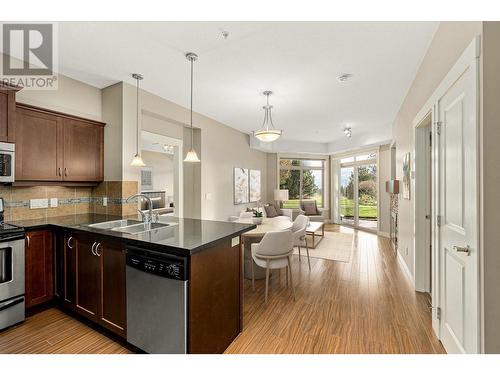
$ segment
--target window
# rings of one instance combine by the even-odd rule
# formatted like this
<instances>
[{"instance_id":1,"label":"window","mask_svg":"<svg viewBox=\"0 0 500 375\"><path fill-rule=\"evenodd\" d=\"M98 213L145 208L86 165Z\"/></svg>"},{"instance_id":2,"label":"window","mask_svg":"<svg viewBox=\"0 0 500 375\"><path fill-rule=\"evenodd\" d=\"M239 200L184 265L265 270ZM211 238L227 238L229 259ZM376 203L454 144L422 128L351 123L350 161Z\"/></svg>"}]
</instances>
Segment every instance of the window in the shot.
<instances>
[{"instance_id":1,"label":"window","mask_svg":"<svg viewBox=\"0 0 500 375\"><path fill-rule=\"evenodd\" d=\"M280 189L287 189L289 192L289 200L282 203L284 208L300 208L300 200L315 200L318 207L324 207L325 166L325 160L319 159L280 159Z\"/></svg>"}]
</instances>

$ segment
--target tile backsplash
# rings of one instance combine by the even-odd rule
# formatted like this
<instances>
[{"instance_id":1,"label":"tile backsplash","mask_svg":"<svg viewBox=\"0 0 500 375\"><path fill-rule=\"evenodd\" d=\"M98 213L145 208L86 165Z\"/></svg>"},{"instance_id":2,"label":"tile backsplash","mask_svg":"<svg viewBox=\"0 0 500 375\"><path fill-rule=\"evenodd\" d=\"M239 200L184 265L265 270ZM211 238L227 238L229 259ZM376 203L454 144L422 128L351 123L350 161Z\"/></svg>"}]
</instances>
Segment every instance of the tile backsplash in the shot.
<instances>
[{"instance_id":1,"label":"tile backsplash","mask_svg":"<svg viewBox=\"0 0 500 375\"><path fill-rule=\"evenodd\" d=\"M138 183L135 181L106 181L101 183L96 187L33 186L33 187L0 186L0 197L3 197L5 202L5 220L10 221L47 218L47 217L89 213L93 212L120 215L126 215L133 214L137 207L137 203L125 204L125 198L138 192ZM49 199L57 197L58 203L56 207L30 209L30 200L35 199ZM107 197L107 206L103 205L103 197Z\"/></svg>"}]
</instances>

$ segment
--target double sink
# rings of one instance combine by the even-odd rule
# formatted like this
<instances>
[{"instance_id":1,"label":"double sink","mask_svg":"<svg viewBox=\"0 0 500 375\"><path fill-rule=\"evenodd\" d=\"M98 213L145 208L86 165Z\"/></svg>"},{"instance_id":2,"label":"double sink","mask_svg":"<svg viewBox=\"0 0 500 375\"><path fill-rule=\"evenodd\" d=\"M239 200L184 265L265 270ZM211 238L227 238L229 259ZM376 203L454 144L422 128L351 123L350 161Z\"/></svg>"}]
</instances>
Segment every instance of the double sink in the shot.
<instances>
[{"instance_id":1,"label":"double sink","mask_svg":"<svg viewBox=\"0 0 500 375\"><path fill-rule=\"evenodd\" d=\"M149 232L153 230L162 228L170 226L170 224L162 223L147 223L136 220L128 219L123 219L121 220L116 220L93 224L88 225L89 227L98 229L107 230L124 233L131 234L139 234Z\"/></svg>"}]
</instances>

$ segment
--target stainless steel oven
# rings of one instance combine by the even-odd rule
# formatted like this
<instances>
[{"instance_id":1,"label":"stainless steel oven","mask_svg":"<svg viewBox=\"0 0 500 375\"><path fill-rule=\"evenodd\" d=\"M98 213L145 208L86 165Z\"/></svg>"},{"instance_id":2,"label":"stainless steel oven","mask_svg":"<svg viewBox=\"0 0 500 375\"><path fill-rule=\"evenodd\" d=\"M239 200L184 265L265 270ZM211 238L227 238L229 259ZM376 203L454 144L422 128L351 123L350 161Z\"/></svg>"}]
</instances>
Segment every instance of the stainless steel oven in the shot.
<instances>
[{"instance_id":1,"label":"stainless steel oven","mask_svg":"<svg viewBox=\"0 0 500 375\"><path fill-rule=\"evenodd\" d=\"M0 142L0 183L10 183L14 182L15 166L15 145L10 143Z\"/></svg>"},{"instance_id":2,"label":"stainless steel oven","mask_svg":"<svg viewBox=\"0 0 500 375\"><path fill-rule=\"evenodd\" d=\"M0 237L0 330L7 327L23 321L25 317L25 265L24 230L22 233L18 231L7 228L8 233L2 233ZM2 226L11 226L4 223Z\"/></svg>"}]
</instances>

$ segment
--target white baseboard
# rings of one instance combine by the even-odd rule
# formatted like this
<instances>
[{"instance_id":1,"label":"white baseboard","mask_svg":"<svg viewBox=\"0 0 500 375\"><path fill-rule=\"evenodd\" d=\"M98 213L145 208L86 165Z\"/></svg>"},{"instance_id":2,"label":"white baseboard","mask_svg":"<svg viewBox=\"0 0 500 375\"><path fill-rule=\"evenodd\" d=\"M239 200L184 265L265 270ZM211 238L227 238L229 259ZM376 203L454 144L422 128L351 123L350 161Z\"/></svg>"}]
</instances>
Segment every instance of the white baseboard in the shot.
<instances>
[{"instance_id":1,"label":"white baseboard","mask_svg":"<svg viewBox=\"0 0 500 375\"><path fill-rule=\"evenodd\" d=\"M414 288L415 286L415 281L413 276L407 265L400 252L398 250L397 254L398 260L402 267L404 272L411 281L411 282Z\"/></svg>"},{"instance_id":2,"label":"white baseboard","mask_svg":"<svg viewBox=\"0 0 500 375\"><path fill-rule=\"evenodd\" d=\"M377 235L387 238L390 238L390 234L386 232L379 231L378 230Z\"/></svg>"}]
</instances>

